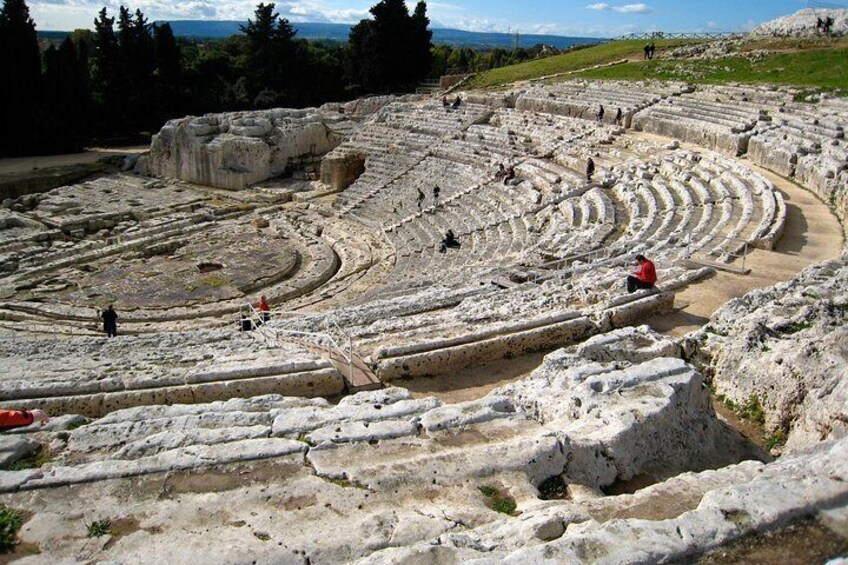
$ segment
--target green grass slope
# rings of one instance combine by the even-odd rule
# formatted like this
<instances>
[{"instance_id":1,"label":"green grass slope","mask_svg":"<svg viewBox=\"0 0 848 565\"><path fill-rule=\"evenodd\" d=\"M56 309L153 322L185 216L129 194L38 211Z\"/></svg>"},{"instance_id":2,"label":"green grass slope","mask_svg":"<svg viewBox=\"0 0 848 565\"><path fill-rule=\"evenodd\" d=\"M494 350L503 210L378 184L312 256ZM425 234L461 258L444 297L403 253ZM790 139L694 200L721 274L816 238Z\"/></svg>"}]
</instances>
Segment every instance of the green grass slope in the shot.
<instances>
[{"instance_id":1,"label":"green grass slope","mask_svg":"<svg viewBox=\"0 0 848 565\"><path fill-rule=\"evenodd\" d=\"M807 88L831 90L848 90L848 43L844 40L813 41L761 40L739 46L737 55L718 60L664 60L642 61L643 41L629 41L613 42L548 58L496 69L479 74L468 83L467 88L484 88L566 72L573 72L568 78L583 78L629 80L677 80L686 82L719 84L732 82L791 85ZM656 42L659 57L669 49L693 41L665 40ZM590 70L581 70L594 66L627 58L627 63ZM765 55L750 53L754 48L772 51Z\"/></svg>"},{"instance_id":2,"label":"green grass slope","mask_svg":"<svg viewBox=\"0 0 848 565\"><path fill-rule=\"evenodd\" d=\"M533 79L548 75L578 70L623 59L641 59L643 55L643 48L646 42L639 40L617 41L575 50L559 55L495 69L479 73L467 84L467 88L485 88L524 80ZM697 42L690 40L656 40L655 45L660 50Z\"/></svg>"}]
</instances>

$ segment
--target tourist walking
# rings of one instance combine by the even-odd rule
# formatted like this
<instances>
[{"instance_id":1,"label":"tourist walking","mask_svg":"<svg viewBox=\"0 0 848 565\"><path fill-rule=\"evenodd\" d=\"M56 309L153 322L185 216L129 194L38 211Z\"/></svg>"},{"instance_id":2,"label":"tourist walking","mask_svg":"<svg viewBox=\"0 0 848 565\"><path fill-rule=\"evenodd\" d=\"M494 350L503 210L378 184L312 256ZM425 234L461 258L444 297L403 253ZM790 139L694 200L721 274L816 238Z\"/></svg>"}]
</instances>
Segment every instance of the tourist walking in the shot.
<instances>
[{"instance_id":1,"label":"tourist walking","mask_svg":"<svg viewBox=\"0 0 848 565\"><path fill-rule=\"evenodd\" d=\"M627 277L627 286L628 294L640 289L652 289L657 281L657 276L654 263L641 254L637 254L635 258L636 263L638 266L638 270Z\"/></svg>"},{"instance_id":2,"label":"tourist walking","mask_svg":"<svg viewBox=\"0 0 848 565\"><path fill-rule=\"evenodd\" d=\"M109 305L107 309L101 313L100 317L103 323L103 329L109 338L117 336L117 323L118 315L114 309L113 305Z\"/></svg>"},{"instance_id":3,"label":"tourist walking","mask_svg":"<svg viewBox=\"0 0 848 565\"><path fill-rule=\"evenodd\" d=\"M0 430L6 430L14 428L28 426L37 421L43 425L49 423L49 418L45 412L39 409L34 409L30 410L0 410Z\"/></svg>"},{"instance_id":4,"label":"tourist walking","mask_svg":"<svg viewBox=\"0 0 848 565\"><path fill-rule=\"evenodd\" d=\"M419 187L418 189L417 187L417 205L419 212L422 210L424 199L425 201L425 196L424 194Z\"/></svg>"},{"instance_id":5,"label":"tourist walking","mask_svg":"<svg viewBox=\"0 0 848 565\"><path fill-rule=\"evenodd\" d=\"M595 164L592 158L590 157L587 162L586 173L587 181L591 182L593 174L594 174L595 170Z\"/></svg>"},{"instance_id":6,"label":"tourist walking","mask_svg":"<svg viewBox=\"0 0 848 565\"><path fill-rule=\"evenodd\" d=\"M621 126L622 124L622 117L623 119L622 109L619 107L617 110L615 117L615 121L616 125Z\"/></svg>"},{"instance_id":7,"label":"tourist walking","mask_svg":"<svg viewBox=\"0 0 848 565\"><path fill-rule=\"evenodd\" d=\"M434 201L434 206L438 206L438 203L440 195L440 187L437 185L435 185L432 192Z\"/></svg>"},{"instance_id":8,"label":"tourist walking","mask_svg":"<svg viewBox=\"0 0 848 565\"><path fill-rule=\"evenodd\" d=\"M599 105L599 109L596 115L596 119L599 123L603 122L604 117L605 113L605 109L604 109L603 105Z\"/></svg>"},{"instance_id":9,"label":"tourist walking","mask_svg":"<svg viewBox=\"0 0 848 565\"><path fill-rule=\"evenodd\" d=\"M649 60L653 60L656 48L655 44L652 42L649 47L649 51L648 56Z\"/></svg>"},{"instance_id":10,"label":"tourist walking","mask_svg":"<svg viewBox=\"0 0 848 565\"><path fill-rule=\"evenodd\" d=\"M650 49L650 44L645 44L644 48L643 46L644 56L644 60L648 60L649 59Z\"/></svg>"}]
</instances>

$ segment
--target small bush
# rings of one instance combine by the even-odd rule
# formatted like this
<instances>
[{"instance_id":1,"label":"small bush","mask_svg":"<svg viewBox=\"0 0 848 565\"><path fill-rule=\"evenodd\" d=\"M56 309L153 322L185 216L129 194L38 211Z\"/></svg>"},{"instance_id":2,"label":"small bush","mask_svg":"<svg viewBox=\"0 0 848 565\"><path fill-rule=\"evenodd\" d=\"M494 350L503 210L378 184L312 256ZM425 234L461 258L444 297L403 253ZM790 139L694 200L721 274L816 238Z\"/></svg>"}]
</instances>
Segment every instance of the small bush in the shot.
<instances>
[{"instance_id":1,"label":"small bush","mask_svg":"<svg viewBox=\"0 0 848 565\"><path fill-rule=\"evenodd\" d=\"M779 328L777 329L782 333L791 335L812 327L812 323L808 322L793 322Z\"/></svg>"},{"instance_id":2,"label":"small bush","mask_svg":"<svg viewBox=\"0 0 848 565\"><path fill-rule=\"evenodd\" d=\"M11 551L14 546L17 542L17 533L23 523L23 516L19 511L0 504L0 552L6 552Z\"/></svg>"},{"instance_id":3,"label":"small bush","mask_svg":"<svg viewBox=\"0 0 848 565\"><path fill-rule=\"evenodd\" d=\"M110 535L112 525L110 520L98 520L87 524L87 537L91 538L104 536L105 535Z\"/></svg>"}]
</instances>

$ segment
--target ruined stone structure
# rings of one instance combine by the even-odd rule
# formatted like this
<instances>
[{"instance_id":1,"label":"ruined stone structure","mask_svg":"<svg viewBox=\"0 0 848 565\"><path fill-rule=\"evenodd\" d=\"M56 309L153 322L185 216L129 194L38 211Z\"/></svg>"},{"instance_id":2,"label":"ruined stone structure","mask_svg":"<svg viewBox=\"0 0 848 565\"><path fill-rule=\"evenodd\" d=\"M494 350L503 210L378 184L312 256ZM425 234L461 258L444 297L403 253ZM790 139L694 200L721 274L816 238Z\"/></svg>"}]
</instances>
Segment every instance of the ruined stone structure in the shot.
<instances>
[{"instance_id":1,"label":"ruined stone structure","mask_svg":"<svg viewBox=\"0 0 848 565\"><path fill-rule=\"evenodd\" d=\"M49 463L0 472L0 502L33 513L20 536L42 552L28 559L133 562L175 561L304 563L533 562L651 562L689 559L749 534L775 530L810 516L845 527L848 474L845 331L848 308L848 256L842 248L785 283L742 296L722 307L702 330L677 339L655 333L641 322L675 308L675 293L725 268L733 270L744 247L772 250L788 227L792 205L761 168L795 180L846 218L848 105L836 98L798 105L790 89L646 83L637 91L619 82L570 81L497 93L464 93L461 107L447 112L437 99L383 97L309 110L284 110L172 120L157 134L136 172L116 174L5 202L0 214L0 341L3 407L43 407L55 416L50 424L0 436L0 464L8 466L40 452ZM436 374L446 380L471 365L553 349L532 374L471 401L456 403L409 393L404 378ZM713 410L710 389L739 406L756 398L765 430L786 443L771 452L746 440ZM627 295L621 282L635 252L656 259L660 288ZM271 319L255 331L238 332L238 311L263 294L276 308ZM120 313L118 338L99 337L96 312L111 302ZM386 383L385 388L336 397L352 387L353 365ZM111 538L86 538L86 524L104 519L113 525ZM446 230L454 230L462 248L438 252ZM505 185L495 174L499 164L515 167L516 180ZM598 167L592 182L583 175L590 156ZM604 124L594 121L598 103L607 108Z\"/></svg>"}]
</instances>

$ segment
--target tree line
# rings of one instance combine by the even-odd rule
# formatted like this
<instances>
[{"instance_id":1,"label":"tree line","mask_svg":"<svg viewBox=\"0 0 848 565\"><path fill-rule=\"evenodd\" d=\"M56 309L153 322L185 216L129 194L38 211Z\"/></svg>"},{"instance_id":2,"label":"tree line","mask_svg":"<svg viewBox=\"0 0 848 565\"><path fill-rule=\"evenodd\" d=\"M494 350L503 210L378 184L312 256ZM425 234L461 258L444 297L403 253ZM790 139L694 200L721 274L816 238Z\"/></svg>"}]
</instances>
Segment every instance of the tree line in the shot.
<instances>
[{"instance_id":1,"label":"tree line","mask_svg":"<svg viewBox=\"0 0 848 565\"><path fill-rule=\"evenodd\" d=\"M347 44L299 40L291 23L276 12L274 3L260 3L239 34L223 40L207 41L176 38L169 24L150 23L142 12L122 6L113 16L104 7L95 17L93 30L76 30L61 42L40 50L36 30L25 0L4 0L0 15L0 71L7 85L0 89L0 111L7 134L0 138L0 156L73 152L92 142L138 141L158 130L167 119L191 114L277 107L303 107L365 95L409 91L423 78L459 68L502 66L536 56L532 50L496 50L483 54L467 48L432 47L426 2L419 0L411 14L403 0L381 0L370 9L372 16L352 27Z\"/></svg>"}]
</instances>

